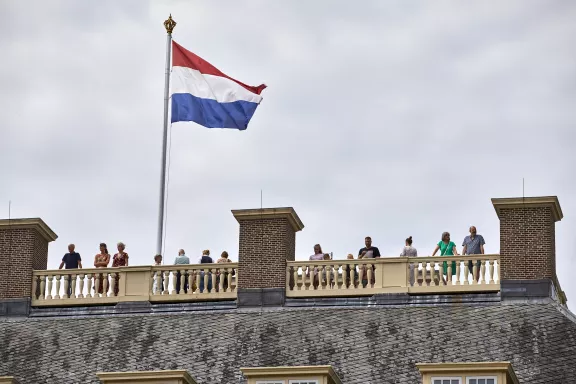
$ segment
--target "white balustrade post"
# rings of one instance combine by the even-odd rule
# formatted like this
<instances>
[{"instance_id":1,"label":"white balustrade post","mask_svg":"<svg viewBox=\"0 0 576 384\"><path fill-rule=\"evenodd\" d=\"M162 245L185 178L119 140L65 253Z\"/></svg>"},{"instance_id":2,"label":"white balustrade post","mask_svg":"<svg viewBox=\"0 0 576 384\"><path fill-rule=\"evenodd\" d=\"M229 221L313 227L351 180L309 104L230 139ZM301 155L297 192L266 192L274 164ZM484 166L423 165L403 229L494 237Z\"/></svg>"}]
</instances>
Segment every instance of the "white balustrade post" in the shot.
<instances>
[{"instance_id":1,"label":"white balustrade post","mask_svg":"<svg viewBox=\"0 0 576 384\"><path fill-rule=\"evenodd\" d=\"M66 295L66 297L69 291L70 293L70 298L72 299L76 298L76 286L77 274L71 274L66 289L67 290ZM69 283L69 287L68 285Z\"/></svg>"},{"instance_id":2,"label":"white balustrade post","mask_svg":"<svg viewBox=\"0 0 576 384\"><path fill-rule=\"evenodd\" d=\"M93 274L89 273L87 275L87 293L85 297L88 298L95 297L95 293L93 291L93 283L92 278Z\"/></svg>"},{"instance_id":3,"label":"white balustrade post","mask_svg":"<svg viewBox=\"0 0 576 384\"><path fill-rule=\"evenodd\" d=\"M485 271L486 273L486 260L482 259L484 260L481 260L480 274L478 283L481 284L485 284L486 282Z\"/></svg>"},{"instance_id":4,"label":"white balustrade post","mask_svg":"<svg viewBox=\"0 0 576 384\"><path fill-rule=\"evenodd\" d=\"M77 298L84 298L84 283L85 275L84 273L80 273L78 276L79 284L78 290L79 289L78 293Z\"/></svg>"},{"instance_id":5,"label":"white balustrade post","mask_svg":"<svg viewBox=\"0 0 576 384\"><path fill-rule=\"evenodd\" d=\"M227 268L220 268L219 271L218 291L219 293L223 293L224 291L224 282Z\"/></svg>"},{"instance_id":6,"label":"white balustrade post","mask_svg":"<svg viewBox=\"0 0 576 384\"><path fill-rule=\"evenodd\" d=\"M447 275L446 277L447 283L448 286L452 280L452 262L448 262L447 269Z\"/></svg>"},{"instance_id":7,"label":"white balustrade post","mask_svg":"<svg viewBox=\"0 0 576 384\"><path fill-rule=\"evenodd\" d=\"M464 276L463 285L469 285L469 279L468 275L469 275L468 261L464 260L458 262L464 264Z\"/></svg>"},{"instance_id":8,"label":"white balustrade post","mask_svg":"<svg viewBox=\"0 0 576 384\"><path fill-rule=\"evenodd\" d=\"M45 286L46 284L45 279L46 281L46 276L42 275L40 278L40 293L39 300L45 300L46 290Z\"/></svg>"},{"instance_id":9,"label":"white balustrade post","mask_svg":"<svg viewBox=\"0 0 576 384\"><path fill-rule=\"evenodd\" d=\"M479 272L478 269L476 260L472 260L472 285L477 285L478 283L476 280L477 273Z\"/></svg>"},{"instance_id":10,"label":"white balustrade post","mask_svg":"<svg viewBox=\"0 0 576 384\"><path fill-rule=\"evenodd\" d=\"M372 264L368 264L365 268L366 268L367 282L367 288L373 288L373 266Z\"/></svg>"},{"instance_id":11,"label":"white balustrade post","mask_svg":"<svg viewBox=\"0 0 576 384\"><path fill-rule=\"evenodd\" d=\"M53 298L56 299L60 299L60 286L62 275L57 275L55 278L55 294Z\"/></svg>"},{"instance_id":12,"label":"white balustrade post","mask_svg":"<svg viewBox=\"0 0 576 384\"><path fill-rule=\"evenodd\" d=\"M489 269L490 279L489 284L493 284L495 283L494 274L494 260L489 260Z\"/></svg>"},{"instance_id":13,"label":"white balustrade post","mask_svg":"<svg viewBox=\"0 0 576 384\"><path fill-rule=\"evenodd\" d=\"M103 297L108 297L110 286L109 273L107 272L106 271L103 275ZM113 280L113 278L115 277L111 276Z\"/></svg>"},{"instance_id":14,"label":"white balustrade post","mask_svg":"<svg viewBox=\"0 0 576 384\"><path fill-rule=\"evenodd\" d=\"M194 271L192 270L186 270L188 286L187 294L190 295L194 294L193 293L193 283L194 281L193 276Z\"/></svg>"},{"instance_id":15,"label":"white balustrade post","mask_svg":"<svg viewBox=\"0 0 576 384\"><path fill-rule=\"evenodd\" d=\"M170 283L170 271L164 271L164 290L163 294L165 295L169 295L171 290Z\"/></svg>"},{"instance_id":16,"label":"white balustrade post","mask_svg":"<svg viewBox=\"0 0 576 384\"><path fill-rule=\"evenodd\" d=\"M52 295L52 283L53 277L52 275L48 275L47 278L47 295L46 299L50 300L53 298Z\"/></svg>"},{"instance_id":17,"label":"white balustrade post","mask_svg":"<svg viewBox=\"0 0 576 384\"><path fill-rule=\"evenodd\" d=\"M456 272L455 279L453 279L453 284L451 285L460 285L461 283L461 266L460 261L457 261L456 264Z\"/></svg>"}]
</instances>

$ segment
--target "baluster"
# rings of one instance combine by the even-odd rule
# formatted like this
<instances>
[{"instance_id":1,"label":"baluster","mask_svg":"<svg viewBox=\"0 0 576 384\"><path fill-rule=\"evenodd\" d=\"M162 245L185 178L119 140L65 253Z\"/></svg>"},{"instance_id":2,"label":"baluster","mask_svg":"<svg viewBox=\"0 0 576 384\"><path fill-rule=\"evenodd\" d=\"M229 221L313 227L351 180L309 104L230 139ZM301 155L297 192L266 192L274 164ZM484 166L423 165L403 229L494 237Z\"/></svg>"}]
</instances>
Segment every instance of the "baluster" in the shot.
<instances>
[{"instance_id":1,"label":"baluster","mask_svg":"<svg viewBox=\"0 0 576 384\"><path fill-rule=\"evenodd\" d=\"M496 269L495 273L497 276L497 281L500 282L501 282L500 275L500 260L498 260L498 262L496 264ZM496 281L496 278L494 278L494 281Z\"/></svg>"},{"instance_id":2,"label":"baluster","mask_svg":"<svg viewBox=\"0 0 576 384\"><path fill-rule=\"evenodd\" d=\"M236 279L239 272L238 273L238 269L235 276L231 276L230 278L231 284L231 288L230 292L234 292L236 289Z\"/></svg>"},{"instance_id":3,"label":"baluster","mask_svg":"<svg viewBox=\"0 0 576 384\"><path fill-rule=\"evenodd\" d=\"M373 278L372 280L373 274L373 266L372 264L368 264L369 265L366 265L367 284L367 289L368 287L372 288L374 287L373 282Z\"/></svg>"},{"instance_id":4,"label":"baluster","mask_svg":"<svg viewBox=\"0 0 576 384\"><path fill-rule=\"evenodd\" d=\"M155 278L155 271L151 271L150 277L149 294L149 295L153 295L155 294L154 290Z\"/></svg>"},{"instance_id":5,"label":"baluster","mask_svg":"<svg viewBox=\"0 0 576 384\"><path fill-rule=\"evenodd\" d=\"M100 278L101 274L94 274L94 293L93 297L100 297L99 294L101 282L99 281L101 280Z\"/></svg>"},{"instance_id":6,"label":"baluster","mask_svg":"<svg viewBox=\"0 0 576 384\"><path fill-rule=\"evenodd\" d=\"M305 275L305 271L303 270L302 269L302 274L299 273L300 269L300 266L295 266L294 270L295 276L295 289L298 289L296 290L300 291L303 285L303 275Z\"/></svg>"},{"instance_id":7,"label":"baluster","mask_svg":"<svg viewBox=\"0 0 576 384\"><path fill-rule=\"evenodd\" d=\"M346 270L343 266L343 273L347 273L348 284L346 285L346 289L354 289L354 286L355 268L354 264L346 264Z\"/></svg>"},{"instance_id":8,"label":"baluster","mask_svg":"<svg viewBox=\"0 0 576 384\"><path fill-rule=\"evenodd\" d=\"M494 273L494 260L490 260L492 261L489 261L489 267L490 279L489 284L495 284Z\"/></svg>"},{"instance_id":9,"label":"baluster","mask_svg":"<svg viewBox=\"0 0 576 384\"><path fill-rule=\"evenodd\" d=\"M182 278L182 271L174 271L173 273L173 277L175 281L174 283L175 289L176 291L176 287L177 287L181 288L177 291L176 292L177 295L179 295L183 293L184 289Z\"/></svg>"},{"instance_id":10,"label":"baluster","mask_svg":"<svg viewBox=\"0 0 576 384\"><path fill-rule=\"evenodd\" d=\"M421 263L417 263L416 267L414 268L416 269L415 276L415 284L418 284L418 286L424 286L425 284L425 263L423 260ZM421 272L422 276L422 283L418 282L418 276Z\"/></svg>"},{"instance_id":11,"label":"baluster","mask_svg":"<svg viewBox=\"0 0 576 384\"><path fill-rule=\"evenodd\" d=\"M336 265L335 276L335 284L334 289L342 290L340 289L342 289L344 274L344 266L340 264L338 264ZM342 272L339 271L342 269Z\"/></svg>"},{"instance_id":12,"label":"baluster","mask_svg":"<svg viewBox=\"0 0 576 384\"><path fill-rule=\"evenodd\" d=\"M204 288L203 293L206 294L210 293L208 286L210 274L211 269L209 268L205 270L204 275Z\"/></svg>"},{"instance_id":13,"label":"baluster","mask_svg":"<svg viewBox=\"0 0 576 384\"><path fill-rule=\"evenodd\" d=\"M448 286L452 280L452 262L448 262L447 269L447 274L446 278L447 284Z\"/></svg>"},{"instance_id":14,"label":"baluster","mask_svg":"<svg viewBox=\"0 0 576 384\"><path fill-rule=\"evenodd\" d=\"M110 285L109 274L110 273L106 272L104 274L103 272L103 276L102 285L103 283L102 296L104 297L108 297Z\"/></svg>"},{"instance_id":15,"label":"baluster","mask_svg":"<svg viewBox=\"0 0 576 384\"><path fill-rule=\"evenodd\" d=\"M199 269L198 269L196 270L195 271L195 280L196 288L195 293L199 294L200 292L200 284L202 277L201 273Z\"/></svg>"},{"instance_id":16,"label":"baluster","mask_svg":"<svg viewBox=\"0 0 576 384\"><path fill-rule=\"evenodd\" d=\"M164 290L163 294L165 295L169 295L171 290L170 281L170 271L164 271Z\"/></svg>"},{"instance_id":17,"label":"baluster","mask_svg":"<svg viewBox=\"0 0 576 384\"><path fill-rule=\"evenodd\" d=\"M471 285L477 285L478 283L476 280L477 273L479 272L478 269L476 260L472 260L472 280Z\"/></svg>"},{"instance_id":18,"label":"baluster","mask_svg":"<svg viewBox=\"0 0 576 384\"><path fill-rule=\"evenodd\" d=\"M46 284L45 279L46 281L46 276L42 275L41 277L40 275L40 294L38 299L41 300L45 300L46 291L45 286Z\"/></svg>"},{"instance_id":19,"label":"baluster","mask_svg":"<svg viewBox=\"0 0 576 384\"><path fill-rule=\"evenodd\" d=\"M84 283L85 275L84 273L80 273L78 276L79 287L78 288L78 293L77 298L83 298L84 296Z\"/></svg>"},{"instance_id":20,"label":"baluster","mask_svg":"<svg viewBox=\"0 0 576 384\"><path fill-rule=\"evenodd\" d=\"M319 286L322 290L326 290L327 288L329 277L328 269L328 265L323 265L318 271L318 276Z\"/></svg>"},{"instance_id":21,"label":"baluster","mask_svg":"<svg viewBox=\"0 0 576 384\"><path fill-rule=\"evenodd\" d=\"M60 299L60 280L62 276L60 275L56 275L58 276L54 276L55 293L53 297L54 300Z\"/></svg>"},{"instance_id":22,"label":"baluster","mask_svg":"<svg viewBox=\"0 0 576 384\"><path fill-rule=\"evenodd\" d=\"M484 284L486 283L486 279L485 275L486 271L486 260L481 260L480 273L478 284Z\"/></svg>"},{"instance_id":23,"label":"baluster","mask_svg":"<svg viewBox=\"0 0 576 384\"><path fill-rule=\"evenodd\" d=\"M47 300L51 300L52 298L52 281L53 279L52 275L48 275L47 278L47 294L46 298Z\"/></svg>"},{"instance_id":24,"label":"baluster","mask_svg":"<svg viewBox=\"0 0 576 384\"><path fill-rule=\"evenodd\" d=\"M438 264L441 265L437 271L436 268L437 261L433 260L430 261L431 281L431 285L438 286L442 283L439 282L444 279L443 274L443 264Z\"/></svg>"},{"instance_id":25,"label":"baluster","mask_svg":"<svg viewBox=\"0 0 576 384\"><path fill-rule=\"evenodd\" d=\"M39 276L34 276L33 274L33 283L32 294L33 298L38 299L38 298L40 295L40 280Z\"/></svg>"},{"instance_id":26,"label":"baluster","mask_svg":"<svg viewBox=\"0 0 576 384\"><path fill-rule=\"evenodd\" d=\"M298 271L298 266L296 266L292 265L291 270L290 268L293 284L293 286L289 288L293 291L298 290L299 290L298 283L298 276L299 278ZM229 292L229 288L228 286L228 290ZM230 284L230 282L227 283Z\"/></svg>"},{"instance_id":27,"label":"baluster","mask_svg":"<svg viewBox=\"0 0 576 384\"><path fill-rule=\"evenodd\" d=\"M218 286L218 291L219 293L223 293L224 291L224 282L226 274L226 268L220 268L220 272Z\"/></svg>"},{"instance_id":28,"label":"baluster","mask_svg":"<svg viewBox=\"0 0 576 384\"><path fill-rule=\"evenodd\" d=\"M188 295L192 295L194 290L193 291L194 274L193 276L194 271L192 270L186 270L187 275L188 287Z\"/></svg>"},{"instance_id":29,"label":"baluster","mask_svg":"<svg viewBox=\"0 0 576 384\"><path fill-rule=\"evenodd\" d=\"M161 295L163 290L163 285L162 278L163 272L160 270L158 270L154 272L154 282L155 286L154 295Z\"/></svg>"},{"instance_id":30,"label":"baluster","mask_svg":"<svg viewBox=\"0 0 576 384\"><path fill-rule=\"evenodd\" d=\"M68 292L70 292L70 298L75 300L76 296L76 286L77 274L71 274L65 288L66 290L65 296L68 297Z\"/></svg>"},{"instance_id":31,"label":"baluster","mask_svg":"<svg viewBox=\"0 0 576 384\"><path fill-rule=\"evenodd\" d=\"M461 283L461 266L460 261L457 261L456 264L456 273L455 278L453 281L453 285L460 285Z\"/></svg>"},{"instance_id":32,"label":"baluster","mask_svg":"<svg viewBox=\"0 0 576 384\"><path fill-rule=\"evenodd\" d=\"M469 275L468 261L466 260L461 260L457 262L459 263L463 263L464 267L463 276L464 274L463 281L460 283L463 285L469 285L469 279L468 275Z\"/></svg>"},{"instance_id":33,"label":"baluster","mask_svg":"<svg viewBox=\"0 0 576 384\"><path fill-rule=\"evenodd\" d=\"M95 297L92 291L93 285L92 276L93 275L89 273L86 277L87 279L86 284L87 282L86 290L87 288L87 292L85 296L87 298Z\"/></svg>"},{"instance_id":34,"label":"baluster","mask_svg":"<svg viewBox=\"0 0 576 384\"><path fill-rule=\"evenodd\" d=\"M309 290L310 286L311 276L312 272L310 266L306 266L302 268L303 274L303 284L305 288L305 290Z\"/></svg>"}]
</instances>

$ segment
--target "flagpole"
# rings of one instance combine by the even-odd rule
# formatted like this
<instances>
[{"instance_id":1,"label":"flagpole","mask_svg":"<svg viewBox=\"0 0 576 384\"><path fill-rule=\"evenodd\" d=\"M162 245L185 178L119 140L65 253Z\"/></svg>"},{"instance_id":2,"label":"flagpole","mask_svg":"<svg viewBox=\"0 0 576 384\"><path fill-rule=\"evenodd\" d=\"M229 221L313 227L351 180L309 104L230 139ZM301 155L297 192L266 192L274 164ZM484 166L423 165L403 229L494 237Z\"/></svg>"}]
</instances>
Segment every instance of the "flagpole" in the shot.
<instances>
[{"instance_id":1,"label":"flagpole","mask_svg":"<svg viewBox=\"0 0 576 384\"><path fill-rule=\"evenodd\" d=\"M160 255L162 254L164 219L165 196L166 182L166 162L167 146L168 124L169 93L171 54L172 32L176 24L170 14L169 18L163 22L167 33L166 54L165 79L164 100L164 117L162 153L160 186L159 205L158 222L157 243L156 254Z\"/></svg>"}]
</instances>

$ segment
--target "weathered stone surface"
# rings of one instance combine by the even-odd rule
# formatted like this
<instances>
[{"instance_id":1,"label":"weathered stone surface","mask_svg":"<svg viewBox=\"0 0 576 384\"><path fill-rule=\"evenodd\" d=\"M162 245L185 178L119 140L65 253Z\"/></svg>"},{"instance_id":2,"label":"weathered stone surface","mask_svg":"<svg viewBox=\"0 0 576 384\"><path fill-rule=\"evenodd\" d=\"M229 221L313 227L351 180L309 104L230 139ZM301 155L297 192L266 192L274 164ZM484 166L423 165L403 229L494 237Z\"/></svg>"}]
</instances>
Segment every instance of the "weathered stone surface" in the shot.
<instances>
[{"instance_id":1,"label":"weathered stone surface","mask_svg":"<svg viewBox=\"0 0 576 384\"><path fill-rule=\"evenodd\" d=\"M244 383L239 367L332 364L345 384L418 383L420 379L415 362L511 361L521 383L576 383L576 325L573 317L553 302L536 304L486 303L482 305L463 303L429 305L323 308L241 309L214 311L195 311L179 314L114 315L82 317L30 318L0 317L0 376L13 375L23 383L97 383L96 371L185 369L202 384L221 384Z\"/></svg>"}]
</instances>

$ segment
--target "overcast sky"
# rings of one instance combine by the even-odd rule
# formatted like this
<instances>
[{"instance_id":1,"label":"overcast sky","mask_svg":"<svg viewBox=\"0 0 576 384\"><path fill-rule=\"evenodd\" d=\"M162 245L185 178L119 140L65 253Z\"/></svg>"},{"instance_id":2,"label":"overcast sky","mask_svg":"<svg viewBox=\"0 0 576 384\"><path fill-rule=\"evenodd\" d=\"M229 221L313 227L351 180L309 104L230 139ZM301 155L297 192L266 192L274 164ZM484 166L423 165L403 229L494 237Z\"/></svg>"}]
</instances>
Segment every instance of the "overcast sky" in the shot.
<instances>
[{"instance_id":1,"label":"overcast sky","mask_svg":"<svg viewBox=\"0 0 576 384\"><path fill-rule=\"evenodd\" d=\"M162 24L170 12L178 23L173 38L227 74L251 85L268 84L262 103L246 131L206 129L191 123L176 123L172 129L166 256L170 263L180 247L195 258L207 247L215 256L225 249L237 261L238 225L229 210L260 207L260 189L265 207L293 206L306 227L297 237L297 259L307 259L315 242L339 258L358 251L369 234L385 256L398 256L406 237L412 235L420 255L430 254L443 231L450 231L459 248L472 223L486 239L486 252L499 253L499 223L489 198L521 196L524 177L527 196L558 195L565 217L557 226L557 265L560 282L575 310L576 165L576 3L572 1L269 1L44 1L0 0L0 218L8 217L8 201L12 200L12 217L41 217L60 237L50 245L49 267L56 268L68 243L75 242L87 265L91 265L100 243L126 242L131 264L150 264L155 250L163 110L164 65L166 33Z\"/></svg>"}]
</instances>

